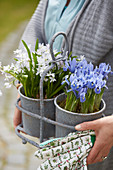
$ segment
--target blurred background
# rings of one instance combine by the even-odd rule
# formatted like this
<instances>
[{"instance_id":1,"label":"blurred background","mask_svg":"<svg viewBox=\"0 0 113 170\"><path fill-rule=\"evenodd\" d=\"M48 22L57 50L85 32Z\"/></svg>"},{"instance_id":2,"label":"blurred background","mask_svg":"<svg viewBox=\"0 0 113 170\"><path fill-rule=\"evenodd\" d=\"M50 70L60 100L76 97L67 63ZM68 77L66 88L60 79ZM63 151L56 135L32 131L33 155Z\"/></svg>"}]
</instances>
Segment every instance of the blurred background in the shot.
<instances>
[{"instance_id":1,"label":"blurred background","mask_svg":"<svg viewBox=\"0 0 113 170\"><path fill-rule=\"evenodd\" d=\"M36 170L40 162L34 155L34 153L37 149L29 144L23 145L21 140L20 138L16 136L13 126L13 118L17 93L17 91L15 87L10 88L12 89L7 89L7 91L4 87L2 90L3 94L0 98L0 170ZM12 59L13 59L13 51L17 49L18 47L19 42L25 28L28 22L36 8L39 2L39 0L0 0L0 62L2 62L4 66L10 64ZM4 80L1 74L0 75L0 87L3 87L3 84Z\"/></svg>"},{"instance_id":2,"label":"blurred background","mask_svg":"<svg viewBox=\"0 0 113 170\"><path fill-rule=\"evenodd\" d=\"M5 0L0 0L0 42L4 40L4 39L8 34L16 29L17 29L18 26L24 21L29 20L35 9L38 4L39 0L10 0L11 1Z\"/></svg>"}]
</instances>

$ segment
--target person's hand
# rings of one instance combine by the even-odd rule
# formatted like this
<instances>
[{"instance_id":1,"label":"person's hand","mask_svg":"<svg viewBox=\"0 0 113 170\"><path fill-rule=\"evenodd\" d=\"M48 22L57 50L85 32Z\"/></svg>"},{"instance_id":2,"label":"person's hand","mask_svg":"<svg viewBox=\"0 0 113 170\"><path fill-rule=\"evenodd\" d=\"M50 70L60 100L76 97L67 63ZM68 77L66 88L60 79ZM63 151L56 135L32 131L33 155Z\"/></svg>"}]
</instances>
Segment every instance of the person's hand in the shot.
<instances>
[{"instance_id":1,"label":"person's hand","mask_svg":"<svg viewBox=\"0 0 113 170\"><path fill-rule=\"evenodd\" d=\"M75 129L80 131L87 130L94 130L96 135L96 140L93 147L90 152L88 156L87 161L88 164L92 164L94 163L103 161L104 158L108 156L109 153L111 148L113 145L113 116L106 116L108 117L100 118L100 119L88 122L85 122L80 124L76 126L75 125Z\"/></svg>"},{"instance_id":2,"label":"person's hand","mask_svg":"<svg viewBox=\"0 0 113 170\"><path fill-rule=\"evenodd\" d=\"M17 109L19 108L15 108L15 109L13 120L13 124L15 129L17 126L18 125L22 122L22 114L20 110ZM21 102L19 102L19 106L21 106ZM17 100L20 96L18 94Z\"/></svg>"}]
</instances>

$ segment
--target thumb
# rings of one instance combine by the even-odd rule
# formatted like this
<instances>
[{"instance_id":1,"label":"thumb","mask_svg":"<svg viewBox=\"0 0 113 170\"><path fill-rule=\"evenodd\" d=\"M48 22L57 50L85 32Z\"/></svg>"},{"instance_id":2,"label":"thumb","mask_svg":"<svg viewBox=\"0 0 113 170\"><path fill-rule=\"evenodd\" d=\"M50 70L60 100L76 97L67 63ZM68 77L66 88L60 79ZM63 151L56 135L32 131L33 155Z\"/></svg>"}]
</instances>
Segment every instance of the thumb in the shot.
<instances>
[{"instance_id":1,"label":"thumb","mask_svg":"<svg viewBox=\"0 0 113 170\"><path fill-rule=\"evenodd\" d=\"M99 127L97 127L98 125L97 121L88 121L90 122L85 122L77 125L76 124L75 129L80 131L87 130L95 130Z\"/></svg>"}]
</instances>

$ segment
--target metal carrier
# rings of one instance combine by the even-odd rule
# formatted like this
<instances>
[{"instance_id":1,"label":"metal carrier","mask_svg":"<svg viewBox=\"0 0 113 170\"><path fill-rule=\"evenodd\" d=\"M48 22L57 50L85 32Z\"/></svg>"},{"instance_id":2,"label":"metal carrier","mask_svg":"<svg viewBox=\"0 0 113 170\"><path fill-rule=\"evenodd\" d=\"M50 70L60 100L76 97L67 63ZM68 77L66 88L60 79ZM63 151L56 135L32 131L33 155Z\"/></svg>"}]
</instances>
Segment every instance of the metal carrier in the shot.
<instances>
[{"instance_id":1,"label":"metal carrier","mask_svg":"<svg viewBox=\"0 0 113 170\"><path fill-rule=\"evenodd\" d=\"M45 77L49 70L53 68L57 62L61 61L65 61L66 59L65 57L66 51L69 51L69 45L67 37L65 33L63 32L59 32L55 34L52 39L50 45L50 51L52 59L51 64L48 68L44 71L40 81L40 115L37 115L33 113L26 110L19 106L19 101L21 101L21 98L18 99L16 103L16 107L21 111L30 116L40 120L40 142L44 141L43 140L44 128L43 124L45 123L43 122L47 122L47 123L59 126L70 129L71 130L75 130L74 126L66 125L68 124L63 124L53 120L49 119L45 117L44 116L44 107L43 90L43 82ZM66 46L64 52L62 50L62 56L64 57L56 58L55 57L53 51L53 44L55 40L56 37L60 35L63 35L65 39L65 44ZM25 144L28 142L29 143L33 145L38 148L42 148L39 144L29 139L21 134L20 132L24 132L24 129L22 124L21 124L16 127L15 131L17 135L18 136L22 139L22 143Z\"/></svg>"}]
</instances>

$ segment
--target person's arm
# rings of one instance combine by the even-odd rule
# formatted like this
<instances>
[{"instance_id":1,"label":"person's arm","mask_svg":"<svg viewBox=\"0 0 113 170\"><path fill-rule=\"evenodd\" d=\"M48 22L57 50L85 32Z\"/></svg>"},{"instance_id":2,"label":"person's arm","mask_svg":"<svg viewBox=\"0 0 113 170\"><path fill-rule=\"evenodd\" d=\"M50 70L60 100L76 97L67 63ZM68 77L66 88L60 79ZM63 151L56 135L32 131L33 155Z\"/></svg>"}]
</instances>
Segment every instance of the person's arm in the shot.
<instances>
[{"instance_id":1,"label":"person's arm","mask_svg":"<svg viewBox=\"0 0 113 170\"><path fill-rule=\"evenodd\" d=\"M108 156L109 153L111 148L113 145L113 114L112 116L108 116L100 119L88 122L85 122L80 124L76 126L75 125L75 129L80 131L85 130L91 130L91 129L95 131L96 136L96 140L93 147L90 152L88 156L87 161L88 164L92 164L94 163L103 161L103 158Z\"/></svg>"},{"instance_id":2,"label":"person's arm","mask_svg":"<svg viewBox=\"0 0 113 170\"><path fill-rule=\"evenodd\" d=\"M16 126L22 123L22 114L20 110L17 109L19 108L15 108L15 109L13 120L13 124L15 129L16 127ZM17 100L20 96L18 93ZM19 106L21 106L21 102L19 102Z\"/></svg>"}]
</instances>

